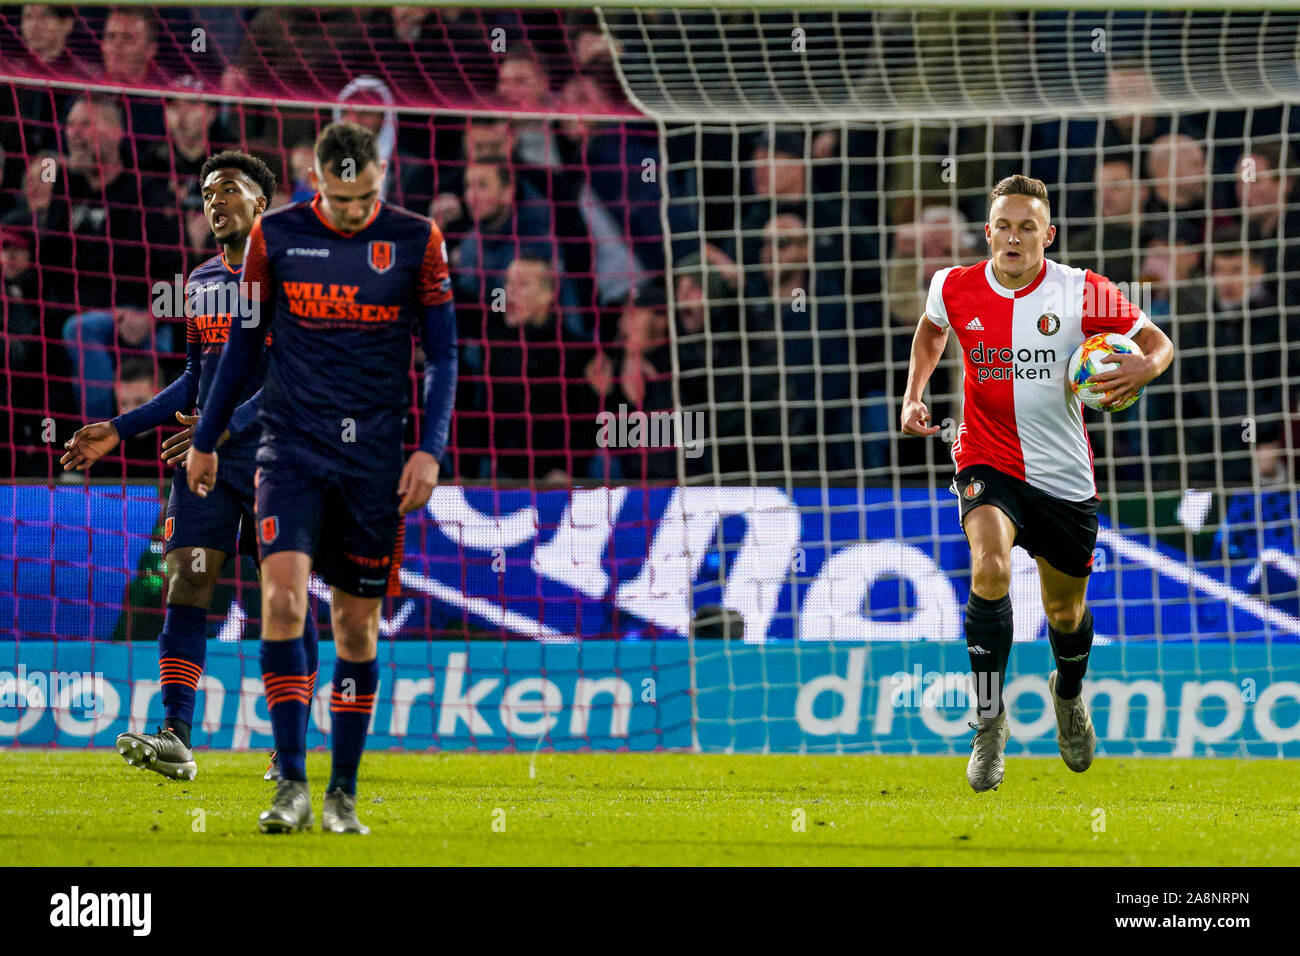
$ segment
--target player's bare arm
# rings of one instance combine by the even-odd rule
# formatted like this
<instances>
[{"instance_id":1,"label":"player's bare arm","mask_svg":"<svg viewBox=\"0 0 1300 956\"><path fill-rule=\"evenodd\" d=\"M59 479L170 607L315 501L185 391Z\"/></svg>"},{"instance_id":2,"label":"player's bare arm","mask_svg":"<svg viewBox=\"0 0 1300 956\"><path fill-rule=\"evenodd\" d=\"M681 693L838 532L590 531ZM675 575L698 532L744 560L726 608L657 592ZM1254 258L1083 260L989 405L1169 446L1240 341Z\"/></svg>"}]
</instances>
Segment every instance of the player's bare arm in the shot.
<instances>
[{"instance_id":1,"label":"player's bare arm","mask_svg":"<svg viewBox=\"0 0 1300 956\"><path fill-rule=\"evenodd\" d=\"M929 425L930 415L922 397L925 388L944 352L948 335L947 329L941 329L923 315L917 326L910 358L908 380L904 397L901 419L901 429L904 434L923 436L932 436L940 430L939 426Z\"/></svg>"},{"instance_id":2,"label":"player's bare arm","mask_svg":"<svg viewBox=\"0 0 1300 956\"><path fill-rule=\"evenodd\" d=\"M1132 338L1142 351L1141 355L1116 353L1107 360L1120 368L1092 376L1087 382L1105 386L1109 405L1119 405L1137 393L1147 384L1163 373L1167 369L1173 358L1173 346L1166 333L1148 321Z\"/></svg>"}]
</instances>

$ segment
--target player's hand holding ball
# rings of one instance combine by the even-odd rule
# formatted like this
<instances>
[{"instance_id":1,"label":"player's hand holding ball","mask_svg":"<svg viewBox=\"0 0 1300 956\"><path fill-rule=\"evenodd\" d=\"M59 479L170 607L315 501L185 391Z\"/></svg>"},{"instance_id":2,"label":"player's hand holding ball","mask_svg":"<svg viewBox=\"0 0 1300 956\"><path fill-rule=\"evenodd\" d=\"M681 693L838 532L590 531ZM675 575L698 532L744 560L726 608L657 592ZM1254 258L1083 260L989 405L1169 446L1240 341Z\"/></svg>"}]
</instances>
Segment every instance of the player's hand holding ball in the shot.
<instances>
[{"instance_id":1,"label":"player's hand holding ball","mask_svg":"<svg viewBox=\"0 0 1300 956\"><path fill-rule=\"evenodd\" d=\"M403 515L422 508L426 505L438 480L440 468L439 462L429 453L417 450L410 458L404 468L400 479L398 491L401 500L398 511Z\"/></svg>"},{"instance_id":2,"label":"player's hand holding ball","mask_svg":"<svg viewBox=\"0 0 1300 956\"><path fill-rule=\"evenodd\" d=\"M918 400L904 400L901 419L901 426L903 434L922 436L931 436L940 431L940 427L928 425L930 418L926 405Z\"/></svg>"},{"instance_id":3,"label":"player's hand holding ball","mask_svg":"<svg viewBox=\"0 0 1300 956\"><path fill-rule=\"evenodd\" d=\"M1068 381L1074 393L1088 407L1107 412L1117 412L1128 408L1138 400L1147 382L1153 377L1150 360L1131 338L1115 333L1091 336L1076 350L1069 363Z\"/></svg>"},{"instance_id":4,"label":"player's hand holding ball","mask_svg":"<svg viewBox=\"0 0 1300 956\"><path fill-rule=\"evenodd\" d=\"M204 453L191 446L187 452L184 464L187 471L187 482L191 492L204 499L215 484L218 464L218 457L215 451L211 453Z\"/></svg>"}]
</instances>

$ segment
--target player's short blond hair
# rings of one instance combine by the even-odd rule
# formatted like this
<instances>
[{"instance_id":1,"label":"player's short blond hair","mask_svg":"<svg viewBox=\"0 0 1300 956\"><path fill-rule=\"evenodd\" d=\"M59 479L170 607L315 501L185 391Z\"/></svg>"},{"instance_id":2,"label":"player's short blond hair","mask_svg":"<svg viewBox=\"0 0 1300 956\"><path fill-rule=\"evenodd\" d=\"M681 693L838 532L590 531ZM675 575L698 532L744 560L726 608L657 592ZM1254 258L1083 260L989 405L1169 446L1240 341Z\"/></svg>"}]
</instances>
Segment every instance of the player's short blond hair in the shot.
<instances>
[{"instance_id":1,"label":"player's short blond hair","mask_svg":"<svg viewBox=\"0 0 1300 956\"><path fill-rule=\"evenodd\" d=\"M1047 210L1049 222L1051 215L1050 201L1047 186L1043 181L1020 174L1016 174L1005 178L995 185L990 194L990 206L1000 197L1011 195L1022 195L1041 200Z\"/></svg>"}]
</instances>

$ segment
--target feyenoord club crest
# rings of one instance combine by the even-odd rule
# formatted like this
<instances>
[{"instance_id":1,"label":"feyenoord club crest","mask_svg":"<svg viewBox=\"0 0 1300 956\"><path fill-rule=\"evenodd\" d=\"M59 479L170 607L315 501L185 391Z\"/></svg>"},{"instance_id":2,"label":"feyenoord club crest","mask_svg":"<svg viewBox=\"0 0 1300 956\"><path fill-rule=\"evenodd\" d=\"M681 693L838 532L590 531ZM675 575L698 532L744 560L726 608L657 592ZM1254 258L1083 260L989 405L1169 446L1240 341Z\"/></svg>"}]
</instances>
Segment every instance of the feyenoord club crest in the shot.
<instances>
[{"instance_id":1,"label":"feyenoord club crest","mask_svg":"<svg viewBox=\"0 0 1300 956\"><path fill-rule=\"evenodd\" d=\"M977 479L968 484L964 492L964 496L968 499L974 499L978 497L984 489L984 485L983 481Z\"/></svg>"},{"instance_id":2,"label":"feyenoord club crest","mask_svg":"<svg viewBox=\"0 0 1300 956\"><path fill-rule=\"evenodd\" d=\"M1060 329L1060 321L1057 315L1049 312L1040 316L1038 320L1037 326L1040 333L1046 336L1054 335Z\"/></svg>"},{"instance_id":3,"label":"feyenoord club crest","mask_svg":"<svg viewBox=\"0 0 1300 956\"><path fill-rule=\"evenodd\" d=\"M369 243L368 259L370 267L378 273L383 274L393 266L393 243L388 241L373 241Z\"/></svg>"}]
</instances>

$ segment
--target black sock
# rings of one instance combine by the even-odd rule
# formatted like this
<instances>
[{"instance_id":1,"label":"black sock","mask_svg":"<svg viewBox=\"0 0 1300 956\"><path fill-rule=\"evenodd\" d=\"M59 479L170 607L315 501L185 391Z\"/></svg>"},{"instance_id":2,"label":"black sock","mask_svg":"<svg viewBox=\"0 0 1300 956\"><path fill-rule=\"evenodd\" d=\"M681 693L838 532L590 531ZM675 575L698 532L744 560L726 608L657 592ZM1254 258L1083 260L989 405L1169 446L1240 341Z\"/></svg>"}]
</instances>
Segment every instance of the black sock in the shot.
<instances>
[{"instance_id":1,"label":"black sock","mask_svg":"<svg viewBox=\"0 0 1300 956\"><path fill-rule=\"evenodd\" d=\"M1090 608L1085 608L1085 612L1077 630L1071 633L1060 633L1049 624L1048 635L1057 667L1057 696L1064 700L1074 699L1080 694L1093 640L1093 616Z\"/></svg>"},{"instance_id":2,"label":"black sock","mask_svg":"<svg viewBox=\"0 0 1300 956\"><path fill-rule=\"evenodd\" d=\"M165 728L172 731L181 741L187 748L191 747L191 733L192 729L190 724L178 718L167 718L165 721Z\"/></svg>"},{"instance_id":3,"label":"black sock","mask_svg":"<svg viewBox=\"0 0 1300 956\"><path fill-rule=\"evenodd\" d=\"M971 667L975 677L978 706L978 716L986 718L995 716L1003 711L1002 689L1013 640L1013 626L1012 605L1008 594L994 601L980 597L972 590L968 601L965 631Z\"/></svg>"}]
</instances>

